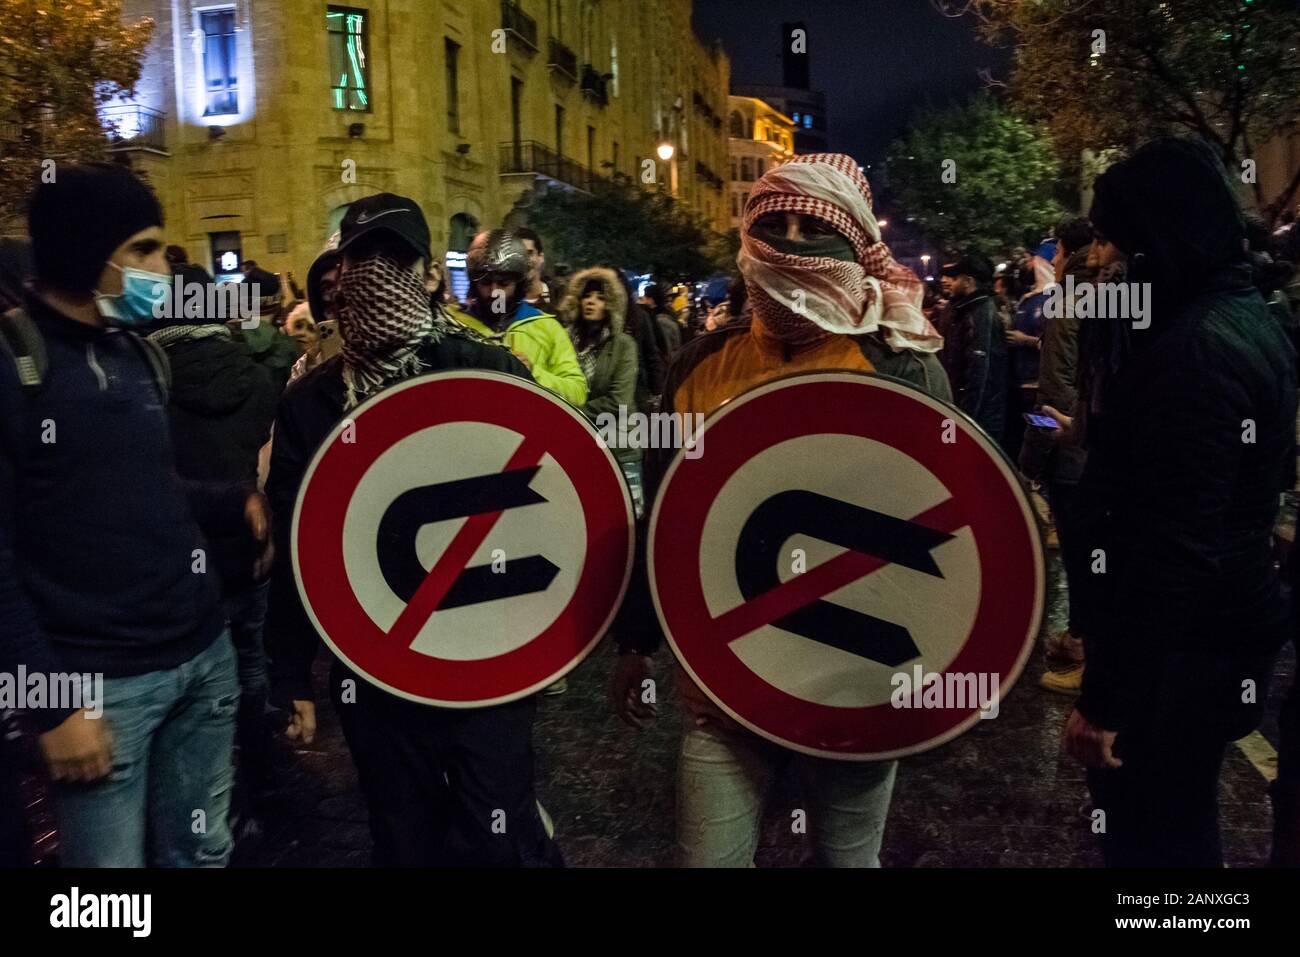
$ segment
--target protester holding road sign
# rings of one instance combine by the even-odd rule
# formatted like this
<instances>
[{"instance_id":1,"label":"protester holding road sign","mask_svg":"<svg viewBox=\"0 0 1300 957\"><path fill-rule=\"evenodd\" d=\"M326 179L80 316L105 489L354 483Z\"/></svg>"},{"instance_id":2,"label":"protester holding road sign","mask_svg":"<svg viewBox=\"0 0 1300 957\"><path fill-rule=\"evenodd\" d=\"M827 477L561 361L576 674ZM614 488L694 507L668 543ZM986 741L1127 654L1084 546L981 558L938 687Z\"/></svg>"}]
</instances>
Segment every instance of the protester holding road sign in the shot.
<instances>
[{"instance_id":1,"label":"protester holding road sign","mask_svg":"<svg viewBox=\"0 0 1300 957\"><path fill-rule=\"evenodd\" d=\"M374 685L336 661L331 674L332 693L367 801L377 863L388 865L547 865L562 860L541 822L533 790L531 733L536 704L531 697L491 708L451 711L413 702ZM328 445L348 443L346 414L381 390L422 373L450 369L489 369L527 378L526 370L507 350L477 340L433 310L425 285L426 266L431 260L429 227L414 201L387 193L353 202L341 225L338 298L344 350L299 379L285 394L278 409L267 490L277 517L276 532L283 555L291 554L291 527L314 522L312 513L294 515L301 484L320 444L342 424L345 437ZM289 562L283 562L274 578L267 635L275 697L292 709L288 736L310 744L316 730L310 668L318 646L317 632L307 614ZM354 431L366 437L364 419Z\"/></svg>"},{"instance_id":2,"label":"protester holding road sign","mask_svg":"<svg viewBox=\"0 0 1300 957\"><path fill-rule=\"evenodd\" d=\"M951 400L947 379L936 357L943 341L921 312L922 286L914 275L893 260L873 216L870 186L852 158L837 154L804 155L763 175L752 192L744 213L740 262L754 312L684 346L670 369L662 403L670 412L711 414L752 388L789 374L837 370L884 373L907 381L941 400ZM682 672L676 682L694 722L683 741L678 771L678 845L683 864L698 866L751 866L764 795L780 768L791 760L789 752L755 736ZM793 758L806 785L810 830L819 864L839 866L876 866L895 773L895 761L853 762L816 757L809 750ZM651 673L651 654L660 643L662 619L652 609L650 569L639 567L616 630L623 648L612 689L617 710L630 723L643 726L655 713L644 692ZM647 457L648 499L664 476L668 455L652 452ZM795 409L814 430L827 409L802 404ZM732 579L741 577L742 550L732 535ZM837 474L833 459L822 458L815 468ZM710 458L721 454L710 439Z\"/></svg>"}]
</instances>

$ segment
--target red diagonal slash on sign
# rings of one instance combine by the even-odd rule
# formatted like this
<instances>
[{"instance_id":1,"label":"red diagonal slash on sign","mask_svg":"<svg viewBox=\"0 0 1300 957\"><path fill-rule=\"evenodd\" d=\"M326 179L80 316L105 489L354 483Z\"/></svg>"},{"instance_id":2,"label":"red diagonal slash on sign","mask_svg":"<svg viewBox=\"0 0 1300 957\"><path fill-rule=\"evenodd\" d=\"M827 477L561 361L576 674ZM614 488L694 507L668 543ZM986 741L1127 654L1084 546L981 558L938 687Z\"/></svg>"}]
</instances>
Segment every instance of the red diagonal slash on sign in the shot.
<instances>
[{"instance_id":1,"label":"red diagonal slash on sign","mask_svg":"<svg viewBox=\"0 0 1300 957\"><path fill-rule=\"evenodd\" d=\"M454 537L449 546L438 559L387 634L390 639L402 642L405 647L410 647L421 629L441 603L452 585L460 575L495 525L503 511L499 511L470 515ZM501 471L509 471L533 466L539 463L545 451L540 442L525 438Z\"/></svg>"},{"instance_id":2,"label":"red diagonal slash on sign","mask_svg":"<svg viewBox=\"0 0 1300 957\"><path fill-rule=\"evenodd\" d=\"M785 617L834 591L886 566L889 562L876 556L850 550L807 571L718 616L712 623L715 633L725 643L730 643L760 628ZM939 531L953 533L967 524L953 497L913 517L911 522Z\"/></svg>"}]
</instances>

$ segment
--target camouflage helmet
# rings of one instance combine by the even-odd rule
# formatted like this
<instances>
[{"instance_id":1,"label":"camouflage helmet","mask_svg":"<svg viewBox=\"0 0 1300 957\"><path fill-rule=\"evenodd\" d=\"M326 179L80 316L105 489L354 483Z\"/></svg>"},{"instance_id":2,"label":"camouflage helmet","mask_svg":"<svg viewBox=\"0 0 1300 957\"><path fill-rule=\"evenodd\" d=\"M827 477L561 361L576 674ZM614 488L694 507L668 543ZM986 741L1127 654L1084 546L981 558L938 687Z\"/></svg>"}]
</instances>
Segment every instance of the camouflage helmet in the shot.
<instances>
[{"instance_id":1,"label":"camouflage helmet","mask_svg":"<svg viewBox=\"0 0 1300 957\"><path fill-rule=\"evenodd\" d=\"M467 251L466 268L471 281L477 282L484 276L491 274L504 274L516 276L518 281L522 281L528 273L527 252L522 243L510 233L501 228L478 234Z\"/></svg>"}]
</instances>

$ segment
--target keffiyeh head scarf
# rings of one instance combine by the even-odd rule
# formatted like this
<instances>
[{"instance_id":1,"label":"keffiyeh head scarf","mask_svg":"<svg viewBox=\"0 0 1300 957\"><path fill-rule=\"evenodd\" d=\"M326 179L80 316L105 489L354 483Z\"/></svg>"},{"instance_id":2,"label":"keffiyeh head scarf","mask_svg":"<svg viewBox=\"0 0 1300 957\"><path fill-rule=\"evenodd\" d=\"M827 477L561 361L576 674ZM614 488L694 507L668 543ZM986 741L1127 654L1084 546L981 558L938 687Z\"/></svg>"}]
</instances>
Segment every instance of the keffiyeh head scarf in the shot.
<instances>
[{"instance_id":1,"label":"keffiyeh head scarf","mask_svg":"<svg viewBox=\"0 0 1300 957\"><path fill-rule=\"evenodd\" d=\"M862 334L880 331L890 348L938 353L944 340L921 312L924 291L920 279L895 261L883 240L873 211L870 186L853 159L847 155L825 153L800 156L767 172L753 188L744 213L738 264L750 292L754 313L769 331L789 343L811 342L831 334ZM754 224L770 213L793 213L813 216L837 230L851 244L855 259L850 262L826 256L802 256L781 252L753 234Z\"/></svg>"},{"instance_id":2,"label":"keffiyeh head scarf","mask_svg":"<svg viewBox=\"0 0 1300 957\"><path fill-rule=\"evenodd\" d=\"M423 278L386 256L378 255L350 265L342 271L338 287L343 303L339 312L343 362L343 377L346 393L344 406L347 410L389 383L418 373L423 367L417 351L421 344L442 338L446 320L433 313Z\"/></svg>"}]
</instances>

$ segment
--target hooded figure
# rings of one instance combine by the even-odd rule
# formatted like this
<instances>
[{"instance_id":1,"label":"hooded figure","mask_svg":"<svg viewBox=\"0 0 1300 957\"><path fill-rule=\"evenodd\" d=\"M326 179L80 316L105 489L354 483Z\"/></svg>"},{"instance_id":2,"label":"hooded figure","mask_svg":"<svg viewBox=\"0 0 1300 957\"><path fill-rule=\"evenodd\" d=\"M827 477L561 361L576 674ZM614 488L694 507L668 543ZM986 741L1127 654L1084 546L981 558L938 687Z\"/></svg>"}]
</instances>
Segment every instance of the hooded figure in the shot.
<instances>
[{"instance_id":1,"label":"hooded figure","mask_svg":"<svg viewBox=\"0 0 1300 957\"><path fill-rule=\"evenodd\" d=\"M1223 866L1217 819L1217 780L1227 742L1245 735L1260 722L1274 655L1293 628L1271 560L1271 534L1287 458L1295 452L1296 381L1294 352L1254 286L1244 246L1245 230L1236 195L1216 154L1202 142L1161 138L1114 166L1097 180L1091 217L1101 252L1111 243L1127 258L1129 282L1151 284L1128 293L1148 306L1129 317L1092 318L1083 323L1085 337L1106 347L1089 366L1083 389L1101 393L1095 416L1087 424L1088 458L1079 489L1078 535L1090 556L1104 555L1105 573L1088 575L1082 599L1090 611L1081 694L1066 730L1066 748L1087 765L1095 806L1107 809L1104 856L1110 866Z\"/></svg>"},{"instance_id":2,"label":"hooded figure","mask_svg":"<svg viewBox=\"0 0 1300 957\"><path fill-rule=\"evenodd\" d=\"M588 385L588 398L583 410L594 421L604 413L616 417L620 424L617 447L610 449L621 462L639 459L640 450L628 446L626 432L627 414L636 411L638 357L636 341L623 331L628 303L625 288L614 271L603 268L590 268L574 274L559 305L559 317L566 326Z\"/></svg>"}]
</instances>

